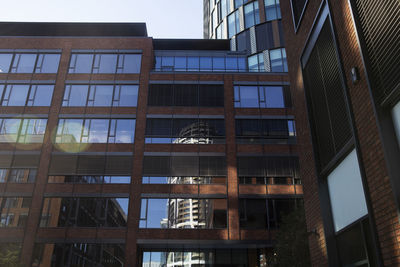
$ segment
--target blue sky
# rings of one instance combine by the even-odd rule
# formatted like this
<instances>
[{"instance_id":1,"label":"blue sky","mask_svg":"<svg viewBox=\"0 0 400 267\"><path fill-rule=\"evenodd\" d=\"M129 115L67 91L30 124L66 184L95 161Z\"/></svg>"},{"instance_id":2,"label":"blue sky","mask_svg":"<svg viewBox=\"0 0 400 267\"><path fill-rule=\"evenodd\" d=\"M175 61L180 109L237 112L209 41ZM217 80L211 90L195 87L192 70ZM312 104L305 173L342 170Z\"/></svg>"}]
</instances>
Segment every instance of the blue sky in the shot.
<instances>
[{"instance_id":1,"label":"blue sky","mask_svg":"<svg viewBox=\"0 0 400 267\"><path fill-rule=\"evenodd\" d=\"M146 22L147 26L148 35L157 38L202 38L202 21L203 17L202 6L203 0L7 0L1 2L2 10L0 17L0 21L19 21L42 22Z\"/></svg>"}]
</instances>

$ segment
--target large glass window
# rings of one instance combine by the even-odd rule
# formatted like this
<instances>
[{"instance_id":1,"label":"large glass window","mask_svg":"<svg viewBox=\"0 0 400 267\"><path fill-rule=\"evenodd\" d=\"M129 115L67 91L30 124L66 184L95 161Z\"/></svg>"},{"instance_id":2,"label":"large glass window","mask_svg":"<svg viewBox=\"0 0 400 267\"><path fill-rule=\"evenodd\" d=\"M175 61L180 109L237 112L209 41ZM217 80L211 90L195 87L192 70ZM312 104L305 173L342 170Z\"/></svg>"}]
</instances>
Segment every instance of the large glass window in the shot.
<instances>
[{"instance_id":1,"label":"large glass window","mask_svg":"<svg viewBox=\"0 0 400 267\"><path fill-rule=\"evenodd\" d=\"M126 227L128 212L129 198L109 198L79 197L52 197L50 198L45 198L44 201L40 223L40 227L69 227L73 226L82 227Z\"/></svg>"},{"instance_id":2,"label":"large glass window","mask_svg":"<svg viewBox=\"0 0 400 267\"><path fill-rule=\"evenodd\" d=\"M179 198L160 199L152 198L143 198L141 203L140 222L140 228L170 228L193 229L212 229L227 228L227 199L215 199Z\"/></svg>"},{"instance_id":3,"label":"large glass window","mask_svg":"<svg viewBox=\"0 0 400 267\"><path fill-rule=\"evenodd\" d=\"M57 131L56 143L133 143L134 139L135 125L135 120L131 119L60 119Z\"/></svg>"},{"instance_id":4,"label":"large glass window","mask_svg":"<svg viewBox=\"0 0 400 267\"><path fill-rule=\"evenodd\" d=\"M53 92L54 88L54 85L42 85L16 84L10 84L4 85L0 84L0 98L2 106L50 106Z\"/></svg>"},{"instance_id":5,"label":"large glass window","mask_svg":"<svg viewBox=\"0 0 400 267\"><path fill-rule=\"evenodd\" d=\"M283 108L287 106L285 99L284 92L284 87L280 86L234 86L234 101L235 107L240 108Z\"/></svg>"},{"instance_id":6,"label":"large glass window","mask_svg":"<svg viewBox=\"0 0 400 267\"><path fill-rule=\"evenodd\" d=\"M225 138L225 128L223 119L200 119L196 118L190 119L152 119L147 119L145 137L146 143L163 143L186 144L210 144L223 143Z\"/></svg>"},{"instance_id":7,"label":"large glass window","mask_svg":"<svg viewBox=\"0 0 400 267\"><path fill-rule=\"evenodd\" d=\"M279 48L281 49L277 49L271 50L269 51L270 55L271 72L288 72L287 62L286 57L286 52L284 48Z\"/></svg>"},{"instance_id":8,"label":"large glass window","mask_svg":"<svg viewBox=\"0 0 400 267\"><path fill-rule=\"evenodd\" d=\"M10 72L15 73L57 73L60 59L60 54L44 53L0 53L0 72L6 73Z\"/></svg>"},{"instance_id":9,"label":"large glass window","mask_svg":"<svg viewBox=\"0 0 400 267\"><path fill-rule=\"evenodd\" d=\"M265 71L264 60L263 53L259 53L248 57L248 68L250 72L261 72Z\"/></svg>"},{"instance_id":10,"label":"large glass window","mask_svg":"<svg viewBox=\"0 0 400 267\"><path fill-rule=\"evenodd\" d=\"M327 180L328 182L329 193L332 210L333 219L336 232L339 231L350 224L368 214L362 182L356 151L354 149L328 176Z\"/></svg>"},{"instance_id":11,"label":"large glass window","mask_svg":"<svg viewBox=\"0 0 400 267\"><path fill-rule=\"evenodd\" d=\"M13 183L30 183L34 182L36 177L37 171L37 169L31 168L1 168L0 171L0 183L10 182Z\"/></svg>"},{"instance_id":12,"label":"large glass window","mask_svg":"<svg viewBox=\"0 0 400 267\"><path fill-rule=\"evenodd\" d=\"M249 3L244 6L244 12L245 28L249 28L255 25L260 23L259 8L258 1L254 1L250 3Z\"/></svg>"},{"instance_id":13,"label":"large glass window","mask_svg":"<svg viewBox=\"0 0 400 267\"><path fill-rule=\"evenodd\" d=\"M236 11L229 15L228 18L228 37L231 38L235 35L240 32L240 25L239 12L237 9Z\"/></svg>"},{"instance_id":14,"label":"large glass window","mask_svg":"<svg viewBox=\"0 0 400 267\"><path fill-rule=\"evenodd\" d=\"M13 56L13 54L0 53L0 73L8 73L10 68L11 63Z\"/></svg>"},{"instance_id":15,"label":"large glass window","mask_svg":"<svg viewBox=\"0 0 400 267\"><path fill-rule=\"evenodd\" d=\"M120 244L116 243L106 244L76 243L45 243L47 244L36 243L34 249L32 261L32 266L66 267L73 266L102 266L123 267L125 260L125 244Z\"/></svg>"},{"instance_id":16,"label":"large glass window","mask_svg":"<svg viewBox=\"0 0 400 267\"><path fill-rule=\"evenodd\" d=\"M0 228L5 227L25 227L27 220L31 203L31 198L27 197L0 197Z\"/></svg>"},{"instance_id":17,"label":"large glass window","mask_svg":"<svg viewBox=\"0 0 400 267\"><path fill-rule=\"evenodd\" d=\"M8 142L31 143L39 143L43 142L44 135L47 122L47 119L18 119L4 118L0 120L0 142Z\"/></svg>"},{"instance_id":18,"label":"large glass window","mask_svg":"<svg viewBox=\"0 0 400 267\"><path fill-rule=\"evenodd\" d=\"M265 6L266 21L276 20L277 19L281 19L280 0L264 0Z\"/></svg>"},{"instance_id":19,"label":"large glass window","mask_svg":"<svg viewBox=\"0 0 400 267\"><path fill-rule=\"evenodd\" d=\"M117 176L113 175L109 176L95 175L58 175L56 176L49 176L48 181L50 183L71 183L92 184L130 184L131 177L129 176Z\"/></svg>"},{"instance_id":20,"label":"large glass window","mask_svg":"<svg viewBox=\"0 0 400 267\"><path fill-rule=\"evenodd\" d=\"M116 54L118 53L110 54L105 53L103 54L99 53L94 54L76 53L72 53L71 58L69 69L69 73L128 73L126 74L140 73L141 59L141 54Z\"/></svg>"},{"instance_id":21,"label":"large glass window","mask_svg":"<svg viewBox=\"0 0 400 267\"><path fill-rule=\"evenodd\" d=\"M281 143L285 144L289 143L290 137L295 137L294 124L293 120L279 119L236 119L236 137L238 143Z\"/></svg>"},{"instance_id":22,"label":"large glass window","mask_svg":"<svg viewBox=\"0 0 400 267\"><path fill-rule=\"evenodd\" d=\"M246 229L269 229L278 227L282 220L282 216L287 215L294 211L296 209L302 206L302 199L245 199L241 198L239 203L240 227Z\"/></svg>"}]
</instances>

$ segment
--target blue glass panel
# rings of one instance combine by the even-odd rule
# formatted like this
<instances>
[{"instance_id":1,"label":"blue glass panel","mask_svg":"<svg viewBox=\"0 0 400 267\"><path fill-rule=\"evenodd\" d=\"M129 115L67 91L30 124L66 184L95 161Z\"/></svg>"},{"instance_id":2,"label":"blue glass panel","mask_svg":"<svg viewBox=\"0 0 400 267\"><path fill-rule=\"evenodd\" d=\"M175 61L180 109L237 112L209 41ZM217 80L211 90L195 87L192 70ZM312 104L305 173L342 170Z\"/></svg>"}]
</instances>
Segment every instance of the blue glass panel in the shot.
<instances>
[{"instance_id":1,"label":"blue glass panel","mask_svg":"<svg viewBox=\"0 0 400 267\"><path fill-rule=\"evenodd\" d=\"M200 57L200 71L211 71L212 69L212 61L211 57Z\"/></svg>"},{"instance_id":2,"label":"blue glass panel","mask_svg":"<svg viewBox=\"0 0 400 267\"><path fill-rule=\"evenodd\" d=\"M105 176L104 179L104 183L121 184L129 184L130 182L131 177L129 176Z\"/></svg>"},{"instance_id":3,"label":"blue glass panel","mask_svg":"<svg viewBox=\"0 0 400 267\"><path fill-rule=\"evenodd\" d=\"M236 24L235 20L236 12L228 16L228 37L230 38L236 34L237 33L236 30Z\"/></svg>"},{"instance_id":4,"label":"blue glass panel","mask_svg":"<svg viewBox=\"0 0 400 267\"><path fill-rule=\"evenodd\" d=\"M113 94L113 85L97 85L92 87L91 86L91 90L95 90L94 97L93 106L111 106Z\"/></svg>"},{"instance_id":5,"label":"blue glass panel","mask_svg":"<svg viewBox=\"0 0 400 267\"><path fill-rule=\"evenodd\" d=\"M119 58L120 62L123 57L123 61L122 70L120 70L119 68L118 73L140 73L141 67L141 55L139 54L126 54L118 56L120 57Z\"/></svg>"},{"instance_id":6,"label":"blue glass panel","mask_svg":"<svg viewBox=\"0 0 400 267\"><path fill-rule=\"evenodd\" d=\"M36 92L32 105L35 106L50 106L52 98L53 91L54 89L54 85L37 85L36 88ZM32 87L35 86L34 84ZM33 92L33 90L30 91Z\"/></svg>"},{"instance_id":7,"label":"blue glass panel","mask_svg":"<svg viewBox=\"0 0 400 267\"><path fill-rule=\"evenodd\" d=\"M248 67L250 72L258 72L259 68L258 63L258 55L255 55L248 57Z\"/></svg>"},{"instance_id":8,"label":"blue glass panel","mask_svg":"<svg viewBox=\"0 0 400 267\"><path fill-rule=\"evenodd\" d=\"M0 54L0 73L8 73L10 68L11 61L13 56L13 54Z\"/></svg>"},{"instance_id":9,"label":"blue glass panel","mask_svg":"<svg viewBox=\"0 0 400 267\"><path fill-rule=\"evenodd\" d=\"M281 49L277 49L273 50L270 50L271 72L283 72L284 70L284 66L283 66Z\"/></svg>"},{"instance_id":10,"label":"blue glass panel","mask_svg":"<svg viewBox=\"0 0 400 267\"><path fill-rule=\"evenodd\" d=\"M155 58L155 68L156 70L160 70L161 68L161 63L162 57L158 56L156 57Z\"/></svg>"},{"instance_id":11,"label":"blue glass panel","mask_svg":"<svg viewBox=\"0 0 400 267\"><path fill-rule=\"evenodd\" d=\"M173 70L174 64L174 57L166 56L165 55L162 59L162 69L165 70Z\"/></svg>"},{"instance_id":12,"label":"blue glass panel","mask_svg":"<svg viewBox=\"0 0 400 267\"><path fill-rule=\"evenodd\" d=\"M121 85L120 88L120 93L119 106L130 107L135 107L137 106L138 92L138 85Z\"/></svg>"},{"instance_id":13,"label":"blue glass panel","mask_svg":"<svg viewBox=\"0 0 400 267\"><path fill-rule=\"evenodd\" d=\"M43 60L41 68L36 70L36 72L45 73L57 73L60 59L60 55L58 54L43 54L40 56L43 56Z\"/></svg>"},{"instance_id":14,"label":"blue glass panel","mask_svg":"<svg viewBox=\"0 0 400 267\"><path fill-rule=\"evenodd\" d=\"M271 108L284 108L284 103L283 88L279 86L270 86L262 88L267 92L265 92L266 96L266 107Z\"/></svg>"},{"instance_id":15,"label":"blue glass panel","mask_svg":"<svg viewBox=\"0 0 400 267\"><path fill-rule=\"evenodd\" d=\"M3 93L5 86L4 84L0 84L0 102L3 95Z\"/></svg>"},{"instance_id":16,"label":"blue glass panel","mask_svg":"<svg viewBox=\"0 0 400 267\"><path fill-rule=\"evenodd\" d=\"M86 106L87 101L88 89L88 85L71 85L70 88L70 93L69 98L67 97L65 97L65 99L69 99L69 103L68 106Z\"/></svg>"},{"instance_id":17,"label":"blue glass panel","mask_svg":"<svg viewBox=\"0 0 400 267\"><path fill-rule=\"evenodd\" d=\"M227 57L226 60L226 70L229 71L237 71L238 69L238 58L236 57Z\"/></svg>"},{"instance_id":18,"label":"blue glass panel","mask_svg":"<svg viewBox=\"0 0 400 267\"><path fill-rule=\"evenodd\" d=\"M135 124L135 120L130 120L124 119L126 120L120 119L122 120L117 120L117 123L115 137L115 143L132 143L134 142Z\"/></svg>"},{"instance_id":19,"label":"blue glass panel","mask_svg":"<svg viewBox=\"0 0 400 267\"><path fill-rule=\"evenodd\" d=\"M176 56L175 59L175 65L174 67L176 71L185 71L186 69L186 57L180 56Z\"/></svg>"},{"instance_id":20,"label":"blue glass panel","mask_svg":"<svg viewBox=\"0 0 400 267\"><path fill-rule=\"evenodd\" d=\"M221 71L225 70L225 58L223 57L215 57L211 58L213 59L213 70L216 70Z\"/></svg>"},{"instance_id":21,"label":"blue glass panel","mask_svg":"<svg viewBox=\"0 0 400 267\"><path fill-rule=\"evenodd\" d=\"M14 59L12 72L21 73L33 73L34 68L37 55L35 54L16 54Z\"/></svg>"},{"instance_id":22,"label":"blue glass panel","mask_svg":"<svg viewBox=\"0 0 400 267\"><path fill-rule=\"evenodd\" d=\"M75 54L76 58L75 69L69 72L76 73L91 73L92 71L93 57L95 56L92 54ZM70 69L72 67L73 69L73 64L74 64L73 60L71 60L71 64Z\"/></svg>"},{"instance_id":23,"label":"blue glass panel","mask_svg":"<svg viewBox=\"0 0 400 267\"><path fill-rule=\"evenodd\" d=\"M199 69L199 57L188 57L187 60L187 67L188 71L198 71Z\"/></svg>"},{"instance_id":24,"label":"blue glass panel","mask_svg":"<svg viewBox=\"0 0 400 267\"><path fill-rule=\"evenodd\" d=\"M251 26L255 25L254 10L253 2L244 6L245 28L253 27Z\"/></svg>"},{"instance_id":25,"label":"blue glass panel","mask_svg":"<svg viewBox=\"0 0 400 267\"><path fill-rule=\"evenodd\" d=\"M241 107L247 107L254 108L259 107L259 103L258 88L257 86L240 86L240 98Z\"/></svg>"},{"instance_id":26,"label":"blue glass panel","mask_svg":"<svg viewBox=\"0 0 400 267\"><path fill-rule=\"evenodd\" d=\"M2 122L0 118L0 142L16 142L17 140L19 129L20 129L21 121L20 119L3 119Z\"/></svg>"},{"instance_id":27,"label":"blue glass panel","mask_svg":"<svg viewBox=\"0 0 400 267\"><path fill-rule=\"evenodd\" d=\"M167 211L168 203L168 199L148 199L147 212L147 228L166 228L168 227L163 225L163 221L168 217L168 209Z\"/></svg>"},{"instance_id":28,"label":"blue glass panel","mask_svg":"<svg viewBox=\"0 0 400 267\"><path fill-rule=\"evenodd\" d=\"M108 133L109 124L109 120L107 119L91 119L90 121L88 141L90 143L107 143Z\"/></svg>"},{"instance_id":29,"label":"blue glass panel","mask_svg":"<svg viewBox=\"0 0 400 267\"><path fill-rule=\"evenodd\" d=\"M8 102L8 106L25 106L28 93L30 85L11 85L11 91Z\"/></svg>"},{"instance_id":30,"label":"blue glass panel","mask_svg":"<svg viewBox=\"0 0 400 267\"><path fill-rule=\"evenodd\" d=\"M116 71L117 59L117 55L115 54L99 54L95 56L98 57L99 57L99 67L97 72L95 73L115 73Z\"/></svg>"},{"instance_id":31,"label":"blue glass panel","mask_svg":"<svg viewBox=\"0 0 400 267\"><path fill-rule=\"evenodd\" d=\"M80 143L82 134L82 130L83 120L81 119L66 119L64 120L60 120L59 127L58 125L57 135L62 137L61 138L57 138L56 142L59 143Z\"/></svg>"},{"instance_id":32,"label":"blue glass panel","mask_svg":"<svg viewBox=\"0 0 400 267\"><path fill-rule=\"evenodd\" d=\"M247 69L246 58L244 57L239 57L238 60L238 65L239 71L243 72L247 71Z\"/></svg>"}]
</instances>

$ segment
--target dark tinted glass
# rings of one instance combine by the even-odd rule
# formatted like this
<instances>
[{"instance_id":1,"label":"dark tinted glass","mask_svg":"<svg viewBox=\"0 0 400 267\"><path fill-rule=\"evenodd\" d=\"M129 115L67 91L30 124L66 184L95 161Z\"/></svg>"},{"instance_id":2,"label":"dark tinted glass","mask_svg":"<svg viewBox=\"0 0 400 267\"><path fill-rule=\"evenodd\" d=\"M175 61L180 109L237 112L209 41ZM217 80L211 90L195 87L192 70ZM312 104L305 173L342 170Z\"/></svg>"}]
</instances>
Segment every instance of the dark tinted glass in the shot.
<instances>
[{"instance_id":1,"label":"dark tinted glass","mask_svg":"<svg viewBox=\"0 0 400 267\"><path fill-rule=\"evenodd\" d=\"M173 106L173 89L172 84L150 84L149 86L149 90L148 103L150 106Z\"/></svg>"},{"instance_id":2,"label":"dark tinted glass","mask_svg":"<svg viewBox=\"0 0 400 267\"><path fill-rule=\"evenodd\" d=\"M223 85L201 85L203 84L199 85L199 105L205 107L210 106L223 107L224 105L224 90Z\"/></svg>"},{"instance_id":3,"label":"dark tinted glass","mask_svg":"<svg viewBox=\"0 0 400 267\"><path fill-rule=\"evenodd\" d=\"M177 106L197 106L198 104L198 85L190 84L185 85L177 84L175 85L174 86L174 105Z\"/></svg>"}]
</instances>

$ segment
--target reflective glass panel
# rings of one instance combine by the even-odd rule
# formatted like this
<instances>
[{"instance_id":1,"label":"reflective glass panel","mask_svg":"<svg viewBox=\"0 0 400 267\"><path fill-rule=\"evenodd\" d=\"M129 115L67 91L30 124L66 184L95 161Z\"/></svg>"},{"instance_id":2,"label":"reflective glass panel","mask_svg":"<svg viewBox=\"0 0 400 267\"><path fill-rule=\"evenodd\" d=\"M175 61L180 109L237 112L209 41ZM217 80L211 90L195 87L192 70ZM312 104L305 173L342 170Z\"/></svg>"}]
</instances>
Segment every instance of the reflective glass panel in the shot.
<instances>
[{"instance_id":1,"label":"reflective glass panel","mask_svg":"<svg viewBox=\"0 0 400 267\"><path fill-rule=\"evenodd\" d=\"M70 71L68 72L73 73L91 73L92 71L93 59L94 55L92 54L73 54L71 58Z\"/></svg>"},{"instance_id":2,"label":"reflective glass panel","mask_svg":"<svg viewBox=\"0 0 400 267\"><path fill-rule=\"evenodd\" d=\"M58 126L56 142L59 143L77 143L81 142L82 130L83 119L61 119Z\"/></svg>"},{"instance_id":3,"label":"reflective glass panel","mask_svg":"<svg viewBox=\"0 0 400 267\"><path fill-rule=\"evenodd\" d=\"M88 85L67 85L66 87L64 99L68 100L63 102L63 106L86 106L87 101L88 89Z\"/></svg>"},{"instance_id":4,"label":"reflective glass panel","mask_svg":"<svg viewBox=\"0 0 400 267\"><path fill-rule=\"evenodd\" d=\"M269 108L283 108L285 107L284 100L283 92L283 88L279 86L267 86L265 87L264 87L260 90L265 90L266 102L266 107Z\"/></svg>"},{"instance_id":5,"label":"reflective glass panel","mask_svg":"<svg viewBox=\"0 0 400 267\"><path fill-rule=\"evenodd\" d=\"M240 106L243 107L259 107L258 94L258 87L256 86L240 86Z\"/></svg>"},{"instance_id":6,"label":"reflective glass panel","mask_svg":"<svg viewBox=\"0 0 400 267\"><path fill-rule=\"evenodd\" d=\"M94 96L92 104L90 100L89 101L89 105L91 104L94 106L111 106L113 94L113 85L98 85L94 86L92 86L89 88L95 92L93 92Z\"/></svg>"},{"instance_id":7,"label":"reflective glass panel","mask_svg":"<svg viewBox=\"0 0 400 267\"><path fill-rule=\"evenodd\" d=\"M58 71L58 69L60 58L61 55L57 54L40 54L39 57L38 62L35 73L57 73Z\"/></svg>"},{"instance_id":8,"label":"reflective glass panel","mask_svg":"<svg viewBox=\"0 0 400 267\"><path fill-rule=\"evenodd\" d=\"M132 107L136 107L137 106L138 94L138 85L120 85L120 89L119 102L118 106Z\"/></svg>"},{"instance_id":9,"label":"reflective glass panel","mask_svg":"<svg viewBox=\"0 0 400 267\"><path fill-rule=\"evenodd\" d=\"M54 85L32 85L32 86L28 103L29 106L50 106L52 98L54 87Z\"/></svg>"},{"instance_id":10,"label":"reflective glass panel","mask_svg":"<svg viewBox=\"0 0 400 267\"><path fill-rule=\"evenodd\" d=\"M94 73L114 73L116 72L117 56L119 55L115 54L97 54L95 58L95 66L99 66L98 67L97 71L95 68Z\"/></svg>"},{"instance_id":11,"label":"reflective glass panel","mask_svg":"<svg viewBox=\"0 0 400 267\"><path fill-rule=\"evenodd\" d=\"M21 121L20 119L0 119L0 141L3 142L16 142L18 137L19 129L20 129Z\"/></svg>"},{"instance_id":12,"label":"reflective glass panel","mask_svg":"<svg viewBox=\"0 0 400 267\"><path fill-rule=\"evenodd\" d=\"M17 73L33 73L34 68L37 55L35 54L15 54L14 60L12 68L12 72Z\"/></svg>"},{"instance_id":13,"label":"reflective glass panel","mask_svg":"<svg viewBox=\"0 0 400 267\"><path fill-rule=\"evenodd\" d=\"M284 70L284 66L283 66L281 49L277 49L273 50L270 50L271 72L283 72Z\"/></svg>"},{"instance_id":14,"label":"reflective glass panel","mask_svg":"<svg viewBox=\"0 0 400 267\"><path fill-rule=\"evenodd\" d=\"M212 61L211 57L200 57L200 70L203 71L211 71L212 69Z\"/></svg>"},{"instance_id":15,"label":"reflective glass panel","mask_svg":"<svg viewBox=\"0 0 400 267\"><path fill-rule=\"evenodd\" d=\"M0 56L0 73L8 73L10 68L11 61L13 56L13 54L5 54L1 53Z\"/></svg>"},{"instance_id":16,"label":"reflective glass panel","mask_svg":"<svg viewBox=\"0 0 400 267\"><path fill-rule=\"evenodd\" d=\"M134 142L135 124L135 120L127 120L120 119L122 120L117 120L115 138L115 143L132 143Z\"/></svg>"},{"instance_id":17,"label":"reflective glass panel","mask_svg":"<svg viewBox=\"0 0 400 267\"><path fill-rule=\"evenodd\" d=\"M109 124L109 120L107 119L91 119L90 121L90 125L88 141L90 143L107 143L108 132Z\"/></svg>"},{"instance_id":18,"label":"reflective glass panel","mask_svg":"<svg viewBox=\"0 0 400 267\"><path fill-rule=\"evenodd\" d=\"M10 93L9 95L8 102L7 106L25 106L28 93L30 85L9 85L6 90L10 89ZM4 99L3 101L3 106L4 104Z\"/></svg>"},{"instance_id":19,"label":"reflective glass panel","mask_svg":"<svg viewBox=\"0 0 400 267\"><path fill-rule=\"evenodd\" d=\"M141 55L139 54L120 54L119 56L118 69L118 73L140 73L141 65Z\"/></svg>"}]
</instances>

